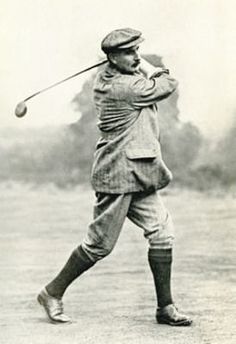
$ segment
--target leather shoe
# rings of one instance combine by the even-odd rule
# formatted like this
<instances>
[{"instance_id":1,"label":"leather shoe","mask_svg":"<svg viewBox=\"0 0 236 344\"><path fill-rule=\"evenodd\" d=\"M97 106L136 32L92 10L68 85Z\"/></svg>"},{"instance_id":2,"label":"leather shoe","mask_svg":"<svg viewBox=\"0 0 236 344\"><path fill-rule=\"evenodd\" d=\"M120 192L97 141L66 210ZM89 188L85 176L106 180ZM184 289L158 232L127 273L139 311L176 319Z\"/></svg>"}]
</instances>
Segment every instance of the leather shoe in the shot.
<instances>
[{"instance_id":1,"label":"leather shoe","mask_svg":"<svg viewBox=\"0 0 236 344\"><path fill-rule=\"evenodd\" d=\"M50 296L47 291L45 287L39 294L37 298L39 304L43 306L50 321L54 323L71 323L71 319L66 315L64 313L62 300L54 297Z\"/></svg>"},{"instance_id":2,"label":"leather shoe","mask_svg":"<svg viewBox=\"0 0 236 344\"><path fill-rule=\"evenodd\" d=\"M156 319L159 324L167 324L173 326L190 326L192 322L192 320L187 316L183 314L179 313L179 312L175 306L176 305L171 304L159 309L157 309L156 314Z\"/></svg>"}]
</instances>

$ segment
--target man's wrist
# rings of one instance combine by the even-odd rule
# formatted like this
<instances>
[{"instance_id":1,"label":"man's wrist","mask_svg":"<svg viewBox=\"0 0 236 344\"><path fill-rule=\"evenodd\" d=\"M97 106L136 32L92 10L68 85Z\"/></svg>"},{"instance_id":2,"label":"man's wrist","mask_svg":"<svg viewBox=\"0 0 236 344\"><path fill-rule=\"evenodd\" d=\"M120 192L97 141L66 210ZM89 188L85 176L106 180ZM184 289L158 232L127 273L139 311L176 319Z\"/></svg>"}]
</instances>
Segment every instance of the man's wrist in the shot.
<instances>
[{"instance_id":1,"label":"man's wrist","mask_svg":"<svg viewBox=\"0 0 236 344\"><path fill-rule=\"evenodd\" d=\"M151 77L151 78L158 77L159 77L164 74L169 74L169 69L163 68L161 69L163 70L157 71L156 70L156 74L155 72Z\"/></svg>"}]
</instances>

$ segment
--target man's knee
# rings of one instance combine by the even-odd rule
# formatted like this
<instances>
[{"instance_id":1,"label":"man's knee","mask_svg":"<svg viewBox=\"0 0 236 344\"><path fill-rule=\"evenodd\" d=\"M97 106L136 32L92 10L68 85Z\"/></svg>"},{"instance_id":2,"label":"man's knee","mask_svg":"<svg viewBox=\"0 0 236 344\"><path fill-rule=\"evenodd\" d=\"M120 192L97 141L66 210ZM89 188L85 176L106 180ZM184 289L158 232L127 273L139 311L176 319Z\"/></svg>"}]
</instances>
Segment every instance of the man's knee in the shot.
<instances>
[{"instance_id":1,"label":"man's knee","mask_svg":"<svg viewBox=\"0 0 236 344\"><path fill-rule=\"evenodd\" d=\"M85 241L81 245L84 251L90 259L91 260L94 262L95 262L104 258L109 255L112 251L114 247L115 246L109 245L94 244L92 245L90 244Z\"/></svg>"},{"instance_id":2,"label":"man's knee","mask_svg":"<svg viewBox=\"0 0 236 344\"><path fill-rule=\"evenodd\" d=\"M170 249L173 247L174 241L174 226L170 215L168 214L166 221L161 224L158 225L156 231L151 232L151 235L147 235L146 237L148 238L149 242L149 247L151 248L164 249Z\"/></svg>"}]
</instances>

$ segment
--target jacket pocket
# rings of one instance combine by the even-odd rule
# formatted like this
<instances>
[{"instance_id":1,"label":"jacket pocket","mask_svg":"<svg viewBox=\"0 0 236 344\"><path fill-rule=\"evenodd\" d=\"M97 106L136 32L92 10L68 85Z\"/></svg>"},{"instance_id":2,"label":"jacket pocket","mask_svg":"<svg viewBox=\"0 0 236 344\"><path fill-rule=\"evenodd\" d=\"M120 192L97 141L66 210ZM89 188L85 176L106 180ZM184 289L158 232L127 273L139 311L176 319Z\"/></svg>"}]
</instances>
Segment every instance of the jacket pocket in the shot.
<instances>
[{"instance_id":1,"label":"jacket pocket","mask_svg":"<svg viewBox=\"0 0 236 344\"><path fill-rule=\"evenodd\" d=\"M140 159L154 159L160 156L160 150L157 148L127 148L126 150L126 154L127 158L131 160Z\"/></svg>"}]
</instances>

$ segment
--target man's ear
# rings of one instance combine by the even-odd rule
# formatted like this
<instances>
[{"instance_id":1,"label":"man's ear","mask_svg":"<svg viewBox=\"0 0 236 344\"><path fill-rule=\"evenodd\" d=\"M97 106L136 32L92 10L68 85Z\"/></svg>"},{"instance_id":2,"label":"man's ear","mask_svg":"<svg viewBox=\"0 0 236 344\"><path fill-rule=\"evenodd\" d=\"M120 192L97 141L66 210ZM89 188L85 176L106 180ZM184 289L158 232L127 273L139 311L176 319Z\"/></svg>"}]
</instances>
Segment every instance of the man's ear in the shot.
<instances>
[{"instance_id":1,"label":"man's ear","mask_svg":"<svg viewBox=\"0 0 236 344\"><path fill-rule=\"evenodd\" d=\"M117 65L116 56L116 54L112 52L111 52L109 53L108 53L107 57L110 62L114 65Z\"/></svg>"}]
</instances>

